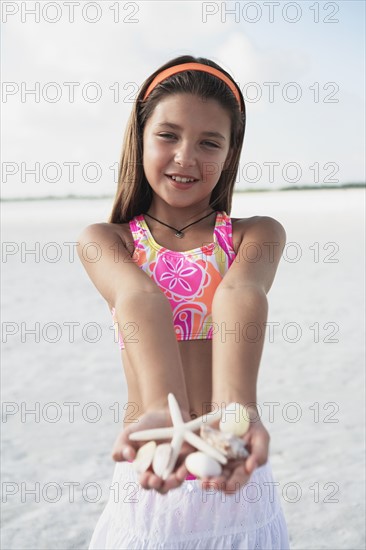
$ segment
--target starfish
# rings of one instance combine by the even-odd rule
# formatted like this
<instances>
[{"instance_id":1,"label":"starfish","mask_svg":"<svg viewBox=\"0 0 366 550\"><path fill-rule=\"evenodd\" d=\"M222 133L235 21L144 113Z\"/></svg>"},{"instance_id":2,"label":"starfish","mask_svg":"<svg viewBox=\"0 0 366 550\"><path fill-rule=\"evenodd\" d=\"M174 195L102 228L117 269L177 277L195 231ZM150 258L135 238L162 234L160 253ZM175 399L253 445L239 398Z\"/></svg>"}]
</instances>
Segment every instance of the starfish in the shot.
<instances>
[{"instance_id":1,"label":"starfish","mask_svg":"<svg viewBox=\"0 0 366 550\"><path fill-rule=\"evenodd\" d=\"M221 409L215 412L206 414L190 421L184 423L178 403L174 395L170 392L168 395L168 402L170 414L173 423L173 427L164 427L138 431L134 432L129 435L129 440L148 440L172 438L171 444L172 453L168 464L162 476L162 480L166 480L174 468L181 448L184 440L196 448L212 457L222 464L228 463L225 455L210 445L200 437L193 432L206 423L212 423L221 418L222 413Z\"/></svg>"}]
</instances>

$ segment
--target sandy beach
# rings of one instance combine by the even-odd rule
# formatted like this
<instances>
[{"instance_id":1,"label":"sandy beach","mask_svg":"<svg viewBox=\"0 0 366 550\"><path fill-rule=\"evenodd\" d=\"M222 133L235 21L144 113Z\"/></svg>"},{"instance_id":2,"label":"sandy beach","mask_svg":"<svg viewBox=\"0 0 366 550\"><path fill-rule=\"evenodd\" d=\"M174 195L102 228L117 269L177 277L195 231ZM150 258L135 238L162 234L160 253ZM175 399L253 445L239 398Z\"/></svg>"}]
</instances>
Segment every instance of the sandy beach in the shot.
<instances>
[{"instance_id":1,"label":"sandy beach","mask_svg":"<svg viewBox=\"0 0 366 550\"><path fill-rule=\"evenodd\" d=\"M87 549L96 522L108 499L114 464L110 456L113 443L122 423L127 397L124 373L108 307L88 278L75 252L74 244L83 227L91 223L106 221L113 203L109 200L60 200L2 203L2 490L2 548L7 550L40 549ZM272 192L234 195L231 217L273 216L286 228L287 244L273 286L268 294L269 314L258 384L258 401L264 422L271 435L270 460L288 525L291 549L296 550L362 550L365 546L365 443L364 289L365 273L364 210L365 192L361 189Z\"/></svg>"}]
</instances>

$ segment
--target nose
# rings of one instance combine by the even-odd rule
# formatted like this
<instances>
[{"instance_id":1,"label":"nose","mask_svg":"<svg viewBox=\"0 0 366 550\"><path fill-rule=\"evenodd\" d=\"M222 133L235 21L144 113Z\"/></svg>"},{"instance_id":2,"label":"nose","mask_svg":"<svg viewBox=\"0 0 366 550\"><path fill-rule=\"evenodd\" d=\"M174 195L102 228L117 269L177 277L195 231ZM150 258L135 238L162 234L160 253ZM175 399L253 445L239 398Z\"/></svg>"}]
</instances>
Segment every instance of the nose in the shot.
<instances>
[{"instance_id":1,"label":"nose","mask_svg":"<svg viewBox=\"0 0 366 550\"><path fill-rule=\"evenodd\" d=\"M195 165L196 161L196 157L195 153L194 148L187 140L178 144L175 153L175 162L183 167L187 166L191 166Z\"/></svg>"}]
</instances>

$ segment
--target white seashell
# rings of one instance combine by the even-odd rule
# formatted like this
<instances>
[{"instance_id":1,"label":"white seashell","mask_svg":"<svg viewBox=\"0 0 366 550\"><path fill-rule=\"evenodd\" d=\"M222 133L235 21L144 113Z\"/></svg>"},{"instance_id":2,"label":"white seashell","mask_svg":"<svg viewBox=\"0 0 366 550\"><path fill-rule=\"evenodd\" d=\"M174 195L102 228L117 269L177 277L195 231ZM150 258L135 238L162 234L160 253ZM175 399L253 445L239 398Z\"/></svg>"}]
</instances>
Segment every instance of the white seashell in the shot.
<instances>
[{"instance_id":1,"label":"white seashell","mask_svg":"<svg viewBox=\"0 0 366 550\"><path fill-rule=\"evenodd\" d=\"M152 467L154 472L160 477L162 477L170 461L171 456L173 451L171 444L167 443L164 443L157 446L155 450Z\"/></svg>"},{"instance_id":2,"label":"white seashell","mask_svg":"<svg viewBox=\"0 0 366 550\"><path fill-rule=\"evenodd\" d=\"M246 458L249 454L242 439L230 433L226 433L212 428L210 426L202 425L200 429L200 435L202 439L224 454L227 459L235 459Z\"/></svg>"},{"instance_id":3,"label":"white seashell","mask_svg":"<svg viewBox=\"0 0 366 550\"><path fill-rule=\"evenodd\" d=\"M136 472L140 474L146 471L150 466L153 460L154 455L157 445L155 441L150 441L139 448L136 455L135 459L132 464Z\"/></svg>"},{"instance_id":4,"label":"white seashell","mask_svg":"<svg viewBox=\"0 0 366 550\"><path fill-rule=\"evenodd\" d=\"M223 409L221 419L219 425L220 431L238 436L244 435L247 431L250 423L249 418L249 414L245 407L238 403L231 403Z\"/></svg>"},{"instance_id":5,"label":"white seashell","mask_svg":"<svg viewBox=\"0 0 366 550\"><path fill-rule=\"evenodd\" d=\"M217 476L221 474L222 470L220 463L211 457L200 451L194 452L188 455L185 460L185 465L188 471L195 476L200 478L208 476Z\"/></svg>"}]
</instances>

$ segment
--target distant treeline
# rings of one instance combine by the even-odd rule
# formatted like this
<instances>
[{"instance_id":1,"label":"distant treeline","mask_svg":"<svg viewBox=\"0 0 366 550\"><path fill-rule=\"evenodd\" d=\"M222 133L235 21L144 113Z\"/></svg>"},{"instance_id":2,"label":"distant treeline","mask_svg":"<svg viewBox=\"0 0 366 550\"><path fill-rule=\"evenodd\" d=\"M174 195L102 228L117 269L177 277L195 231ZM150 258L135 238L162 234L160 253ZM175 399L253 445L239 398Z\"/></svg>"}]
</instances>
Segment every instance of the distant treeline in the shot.
<instances>
[{"instance_id":1,"label":"distant treeline","mask_svg":"<svg viewBox=\"0 0 366 550\"><path fill-rule=\"evenodd\" d=\"M333 190L338 189L361 188L366 188L366 183L345 183L345 184L321 186L311 185L291 186L273 189L269 188L247 188L249 189L241 188L235 189L233 193L250 193L267 192L290 191L317 190ZM4 198L0 198L0 202L15 202L34 201L57 200L90 200L113 199L115 195L77 195L69 194L62 196L56 196L52 195L36 197L24 197Z\"/></svg>"},{"instance_id":2,"label":"distant treeline","mask_svg":"<svg viewBox=\"0 0 366 550\"><path fill-rule=\"evenodd\" d=\"M332 185L320 186L312 185L292 186L284 187L273 189L268 188L258 189L235 189L235 193L258 192L285 191L292 190L321 190L336 189L359 188L366 188L366 183L346 183L344 184Z\"/></svg>"}]
</instances>

